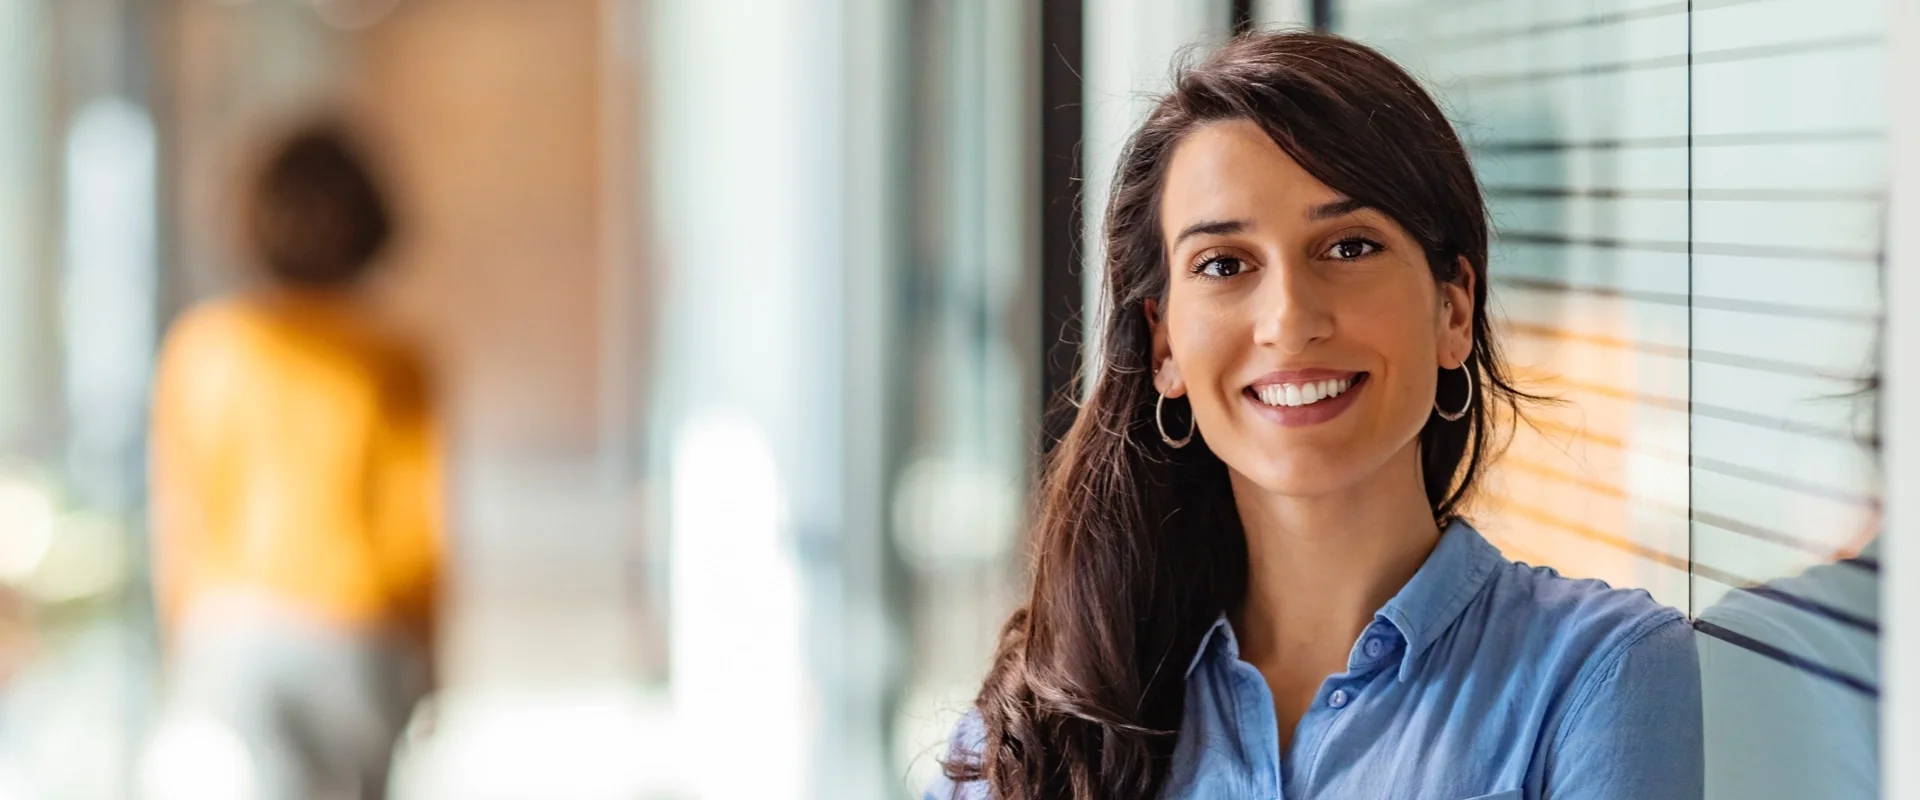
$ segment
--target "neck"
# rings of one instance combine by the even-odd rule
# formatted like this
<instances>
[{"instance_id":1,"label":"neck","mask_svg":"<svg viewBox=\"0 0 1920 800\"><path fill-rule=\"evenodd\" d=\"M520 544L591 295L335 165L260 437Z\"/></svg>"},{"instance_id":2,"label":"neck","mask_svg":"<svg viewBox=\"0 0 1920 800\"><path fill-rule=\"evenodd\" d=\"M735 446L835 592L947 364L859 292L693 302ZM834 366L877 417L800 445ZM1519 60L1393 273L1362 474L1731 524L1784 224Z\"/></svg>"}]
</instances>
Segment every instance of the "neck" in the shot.
<instances>
[{"instance_id":1,"label":"neck","mask_svg":"<svg viewBox=\"0 0 1920 800\"><path fill-rule=\"evenodd\" d=\"M1246 536L1248 555L1248 592L1235 623L1243 659L1256 664L1272 659L1292 661L1319 656L1344 658L1347 651L1378 610L1416 573L1438 541L1439 533L1422 485L1416 445L1411 444L1368 480L1332 495L1305 497L1274 495L1233 473L1232 488Z\"/></svg>"}]
</instances>

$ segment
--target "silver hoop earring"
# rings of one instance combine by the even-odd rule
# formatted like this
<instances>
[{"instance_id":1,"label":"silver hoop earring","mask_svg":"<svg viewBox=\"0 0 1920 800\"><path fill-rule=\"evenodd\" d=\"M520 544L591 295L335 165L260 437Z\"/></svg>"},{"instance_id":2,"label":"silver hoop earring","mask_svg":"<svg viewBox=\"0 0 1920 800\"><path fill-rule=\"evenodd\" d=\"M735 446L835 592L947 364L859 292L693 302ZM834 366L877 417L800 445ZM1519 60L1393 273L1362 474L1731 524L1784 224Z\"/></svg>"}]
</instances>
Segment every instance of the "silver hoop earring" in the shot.
<instances>
[{"instance_id":1,"label":"silver hoop earring","mask_svg":"<svg viewBox=\"0 0 1920 800\"><path fill-rule=\"evenodd\" d=\"M1461 370L1465 373L1467 389L1467 393L1465 401L1459 410L1450 412L1440 408L1437 394L1434 404L1435 413L1444 420L1450 422L1456 422L1465 417L1474 402L1476 378L1471 366L1472 349L1464 361Z\"/></svg>"},{"instance_id":2,"label":"silver hoop earring","mask_svg":"<svg viewBox=\"0 0 1920 800\"><path fill-rule=\"evenodd\" d=\"M1155 416L1156 426L1164 443L1175 449L1183 448L1191 442L1197 425L1197 420L1190 422L1189 430L1186 436L1177 440L1171 437L1166 431L1162 417L1162 410L1166 397L1165 393L1158 393L1155 408Z\"/></svg>"}]
</instances>

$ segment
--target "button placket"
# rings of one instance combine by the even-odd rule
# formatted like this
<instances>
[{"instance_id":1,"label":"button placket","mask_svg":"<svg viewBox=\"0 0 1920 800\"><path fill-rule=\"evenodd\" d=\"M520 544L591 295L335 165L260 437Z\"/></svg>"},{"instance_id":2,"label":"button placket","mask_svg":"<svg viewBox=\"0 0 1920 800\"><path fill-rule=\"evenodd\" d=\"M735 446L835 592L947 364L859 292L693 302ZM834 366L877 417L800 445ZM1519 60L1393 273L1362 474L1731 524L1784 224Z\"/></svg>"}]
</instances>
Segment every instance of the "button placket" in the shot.
<instances>
[{"instance_id":1,"label":"button placket","mask_svg":"<svg viewBox=\"0 0 1920 800\"><path fill-rule=\"evenodd\" d=\"M1294 785L1304 787L1314 786L1321 760L1327 741L1353 722L1350 715L1359 711L1348 712L1348 708L1357 708L1359 693L1367 681L1350 673L1330 677L1327 684L1332 690L1322 687L1323 696L1308 711L1302 722L1310 720L1294 743L1294 751L1285 762L1298 772L1293 777Z\"/></svg>"},{"instance_id":2,"label":"button placket","mask_svg":"<svg viewBox=\"0 0 1920 800\"><path fill-rule=\"evenodd\" d=\"M1273 795L1276 799L1283 797L1285 765L1279 748L1279 734L1271 692L1262 674L1250 664L1236 658L1229 668L1230 691L1242 715L1251 719L1262 715L1271 722L1267 729L1272 733L1265 749L1270 763L1264 773L1271 782Z\"/></svg>"}]
</instances>

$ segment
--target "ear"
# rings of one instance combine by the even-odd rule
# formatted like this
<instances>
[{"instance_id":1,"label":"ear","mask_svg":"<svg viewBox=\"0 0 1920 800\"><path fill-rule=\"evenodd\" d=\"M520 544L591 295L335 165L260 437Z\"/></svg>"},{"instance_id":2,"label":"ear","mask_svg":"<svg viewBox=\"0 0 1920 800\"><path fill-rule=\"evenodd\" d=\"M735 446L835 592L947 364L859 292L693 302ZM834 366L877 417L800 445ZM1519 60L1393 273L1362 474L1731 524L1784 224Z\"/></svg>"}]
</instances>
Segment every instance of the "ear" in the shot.
<instances>
[{"instance_id":1,"label":"ear","mask_svg":"<svg viewBox=\"0 0 1920 800\"><path fill-rule=\"evenodd\" d=\"M1153 382L1157 391L1170 398L1176 398L1185 394L1185 387L1177 365L1172 356L1166 323L1157 299L1147 299L1142 305L1151 333L1151 361L1154 371Z\"/></svg>"},{"instance_id":2,"label":"ear","mask_svg":"<svg viewBox=\"0 0 1920 800\"><path fill-rule=\"evenodd\" d=\"M1478 276L1474 267L1462 256L1457 261L1457 277L1453 280L1439 284L1439 300L1438 319L1440 327L1436 353L1439 366L1446 369L1457 369L1465 362L1475 344L1473 340L1473 322L1476 310L1475 301Z\"/></svg>"}]
</instances>

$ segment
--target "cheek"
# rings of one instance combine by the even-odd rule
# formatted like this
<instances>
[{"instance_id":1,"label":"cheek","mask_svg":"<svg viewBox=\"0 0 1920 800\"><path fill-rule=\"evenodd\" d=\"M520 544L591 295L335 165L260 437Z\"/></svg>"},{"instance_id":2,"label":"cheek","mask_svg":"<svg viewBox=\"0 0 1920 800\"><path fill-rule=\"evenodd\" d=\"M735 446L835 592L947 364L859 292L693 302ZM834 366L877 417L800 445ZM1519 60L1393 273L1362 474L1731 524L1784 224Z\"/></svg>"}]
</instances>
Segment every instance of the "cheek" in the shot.
<instances>
[{"instance_id":1,"label":"cheek","mask_svg":"<svg viewBox=\"0 0 1920 800\"><path fill-rule=\"evenodd\" d=\"M1390 367L1398 371L1419 370L1429 371L1437 367L1438 333L1430 318L1415 309L1401 315L1372 314L1364 324L1365 330L1354 330L1354 338L1367 343L1368 347L1384 357Z\"/></svg>"},{"instance_id":2,"label":"cheek","mask_svg":"<svg viewBox=\"0 0 1920 800\"><path fill-rule=\"evenodd\" d=\"M1231 311L1214 304L1191 303L1182 308L1169 329L1171 354L1175 357L1188 392L1204 403L1208 401L1228 374L1250 338L1250 330L1242 330Z\"/></svg>"},{"instance_id":3,"label":"cheek","mask_svg":"<svg viewBox=\"0 0 1920 800\"><path fill-rule=\"evenodd\" d=\"M1432 399L1436 381L1440 320L1436 311L1427 304L1428 297L1416 285L1375 296L1367 303L1355 305L1343 328L1353 342L1377 354L1386 374L1378 376L1397 407L1426 406ZM1424 414L1408 409L1406 416L1424 421Z\"/></svg>"},{"instance_id":4,"label":"cheek","mask_svg":"<svg viewBox=\"0 0 1920 800\"><path fill-rule=\"evenodd\" d=\"M1422 350L1427 361L1433 359L1438 335L1444 326L1440 291L1424 268L1406 264L1396 264L1341 293L1338 313L1340 330L1352 339L1363 341L1384 354L1396 357Z\"/></svg>"}]
</instances>

